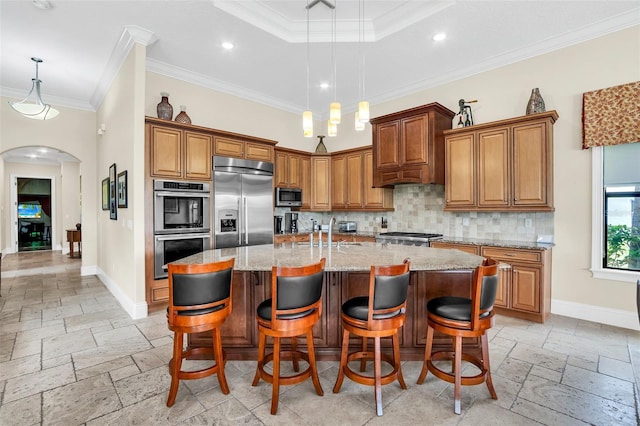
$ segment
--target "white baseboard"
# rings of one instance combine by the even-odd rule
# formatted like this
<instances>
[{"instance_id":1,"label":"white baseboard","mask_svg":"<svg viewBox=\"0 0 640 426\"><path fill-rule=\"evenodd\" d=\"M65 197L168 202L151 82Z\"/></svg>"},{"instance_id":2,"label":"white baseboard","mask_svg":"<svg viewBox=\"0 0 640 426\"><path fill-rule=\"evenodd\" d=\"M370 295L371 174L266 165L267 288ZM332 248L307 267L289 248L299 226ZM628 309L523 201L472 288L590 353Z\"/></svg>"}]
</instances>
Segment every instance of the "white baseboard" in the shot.
<instances>
[{"instance_id":1,"label":"white baseboard","mask_svg":"<svg viewBox=\"0 0 640 426\"><path fill-rule=\"evenodd\" d=\"M138 303L133 302L120 288L115 282L113 282L107 274L99 268L95 267L87 267L87 270L95 268L94 274L100 279L111 293L118 301L126 312L134 319L144 318L148 316L148 307L146 302ZM85 275L85 268L83 268L82 275Z\"/></svg>"},{"instance_id":2,"label":"white baseboard","mask_svg":"<svg viewBox=\"0 0 640 426\"><path fill-rule=\"evenodd\" d=\"M577 303L554 299L551 300L551 313L569 317L579 319L635 330L640 330L638 315L635 311L627 311Z\"/></svg>"}]
</instances>

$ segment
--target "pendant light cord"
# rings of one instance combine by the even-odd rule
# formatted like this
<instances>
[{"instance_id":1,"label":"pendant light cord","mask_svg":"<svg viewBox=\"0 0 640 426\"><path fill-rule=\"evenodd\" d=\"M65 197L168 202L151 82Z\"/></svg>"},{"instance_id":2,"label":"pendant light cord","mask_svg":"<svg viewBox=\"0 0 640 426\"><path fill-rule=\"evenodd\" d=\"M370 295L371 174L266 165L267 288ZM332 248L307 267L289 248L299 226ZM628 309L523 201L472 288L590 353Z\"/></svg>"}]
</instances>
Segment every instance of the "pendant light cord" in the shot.
<instances>
[{"instance_id":1,"label":"pendant light cord","mask_svg":"<svg viewBox=\"0 0 640 426\"><path fill-rule=\"evenodd\" d=\"M361 79L360 83L361 89L361 94L360 99L363 100L365 96L365 60L362 45L363 39L364 41L365 27L364 23L365 15L364 0L359 0L359 9L361 9L361 19L359 15L359 43L360 65L360 69ZM360 22L363 24L360 27ZM360 10L359 13L360 16Z\"/></svg>"},{"instance_id":2,"label":"pendant light cord","mask_svg":"<svg viewBox=\"0 0 640 426\"><path fill-rule=\"evenodd\" d=\"M306 30L307 34L306 33L307 39L306 41L307 55L306 71L307 77L307 106L307 111L309 111L310 95L310 37L309 35L310 31L309 4L309 0L307 0L307 26Z\"/></svg>"},{"instance_id":3,"label":"pendant light cord","mask_svg":"<svg viewBox=\"0 0 640 426\"><path fill-rule=\"evenodd\" d=\"M337 0L334 3L334 7L332 10L332 51L333 73L333 80L334 98L334 102L338 101L337 100L337 76L336 53L336 18Z\"/></svg>"}]
</instances>

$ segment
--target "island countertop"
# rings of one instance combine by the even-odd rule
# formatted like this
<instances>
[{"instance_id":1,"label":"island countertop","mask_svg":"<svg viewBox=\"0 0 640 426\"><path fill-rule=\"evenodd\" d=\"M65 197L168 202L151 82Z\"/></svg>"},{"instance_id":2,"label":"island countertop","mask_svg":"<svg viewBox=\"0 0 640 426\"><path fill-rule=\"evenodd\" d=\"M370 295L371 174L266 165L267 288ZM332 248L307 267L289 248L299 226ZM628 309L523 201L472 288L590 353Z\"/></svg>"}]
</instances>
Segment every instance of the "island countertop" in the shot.
<instances>
[{"instance_id":1,"label":"island countertop","mask_svg":"<svg viewBox=\"0 0 640 426\"><path fill-rule=\"evenodd\" d=\"M440 271L473 269L482 263L482 257L456 250L450 250L404 245L365 242L340 244L340 246L324 247L311 246L307 243L294 242L209 250L189 256L174 262L174 264L200 264L214 262L235 257L235 271L271 271L272 266L301 266L319 261L322 257L326 258L325 271L369 271L372 265L389 265L402 263L405 258L411 258L411 271Z\"/></svg>"}]
</instances>

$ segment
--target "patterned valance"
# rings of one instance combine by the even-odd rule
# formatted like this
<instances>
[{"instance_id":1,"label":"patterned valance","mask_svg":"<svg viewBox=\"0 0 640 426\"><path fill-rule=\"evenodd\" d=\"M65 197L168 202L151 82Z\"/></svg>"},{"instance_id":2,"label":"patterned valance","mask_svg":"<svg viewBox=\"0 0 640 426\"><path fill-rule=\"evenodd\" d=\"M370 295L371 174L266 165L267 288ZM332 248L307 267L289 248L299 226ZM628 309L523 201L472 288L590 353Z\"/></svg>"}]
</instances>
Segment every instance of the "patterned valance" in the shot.
<instances>
[{"instance_id":1,"label":"patterned valance","mask_svg":"<svg viewBox=\"0 0 640 426\"><path fill-rule=\"evenodd\" d=\"M636 142L640 142L640 81L583 93L583 149L598 146L616 145Z\"/></svg>"}]
</instances>

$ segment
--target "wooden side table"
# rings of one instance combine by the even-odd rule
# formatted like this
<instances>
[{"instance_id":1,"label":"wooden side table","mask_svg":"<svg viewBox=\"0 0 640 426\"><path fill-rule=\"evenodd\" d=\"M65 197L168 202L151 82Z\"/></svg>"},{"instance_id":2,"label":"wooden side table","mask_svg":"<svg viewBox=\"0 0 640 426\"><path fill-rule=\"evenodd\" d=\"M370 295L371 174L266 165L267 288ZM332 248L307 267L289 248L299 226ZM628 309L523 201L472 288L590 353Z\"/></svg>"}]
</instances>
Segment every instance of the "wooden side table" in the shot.
<instances>
[{"instance_id":1,"label":"wooden side table","mask_svg":"<svg viewBox=\"0 0 640 426\"><path fill-rule=\"evenodd\" d=\"M69 257L74 258L81 258L81 230L66 230L67 234L67 240L69 243ZM78 247L77 253L74 248L74 243L77 243Z\"/></svg>"}]
</instances>

